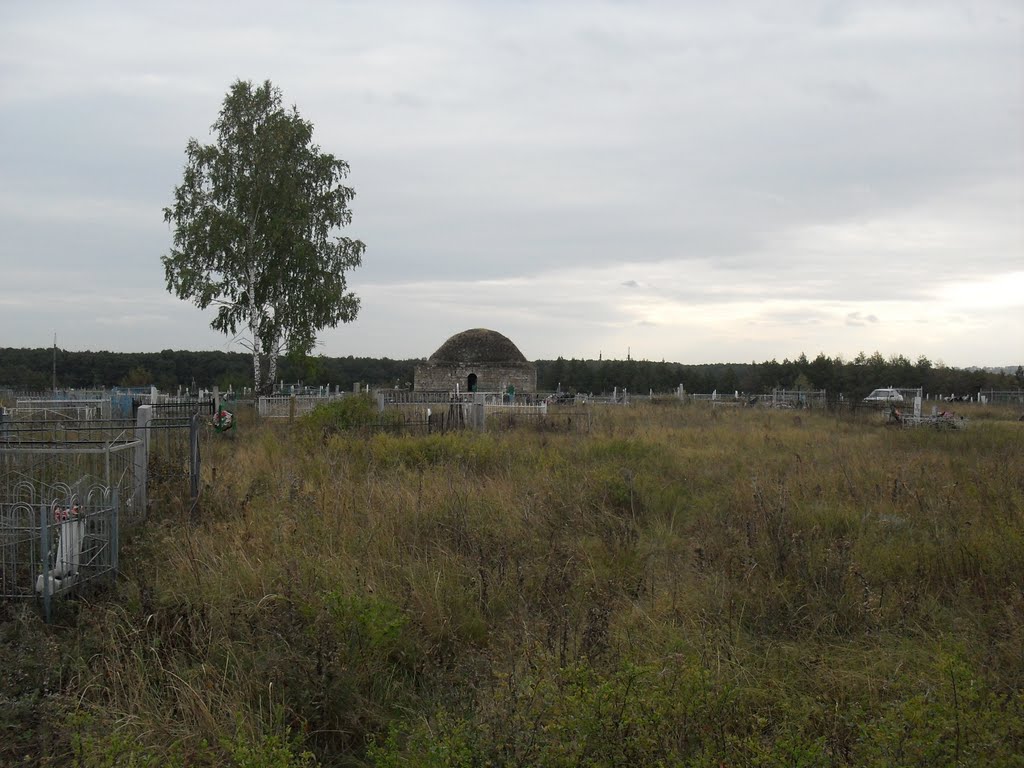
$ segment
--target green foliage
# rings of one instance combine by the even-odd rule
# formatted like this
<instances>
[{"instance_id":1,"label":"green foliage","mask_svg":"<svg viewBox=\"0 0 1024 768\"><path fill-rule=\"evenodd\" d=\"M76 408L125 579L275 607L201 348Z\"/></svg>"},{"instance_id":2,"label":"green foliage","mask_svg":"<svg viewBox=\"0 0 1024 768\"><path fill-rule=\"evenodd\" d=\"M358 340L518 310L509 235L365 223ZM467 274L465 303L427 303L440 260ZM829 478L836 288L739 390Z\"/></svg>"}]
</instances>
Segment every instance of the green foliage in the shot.
<instances>
[{"instance_id":1,"label":"green foliage","mask_svg":"<svg viewBox=\"0 0 1024 768\"><path fill-rule=\"evenodd\" d=\"M231 764L234 768L316 768L317 763L312 753L296 746L293 740L274 735L264 737L255 743L242 739L237 739L225 745L230 756Z\"/></svg>"},{"instance_id":2,"label":"green foliage","mask_svg":"<svg viewBox=\"0 0 1024 768\"><path fill-rule=\"evenodd\" d=\"M251 82L237 81L230 88L217 121L212 126L217 141L206 146L191 138L186 147L186 165L181 185L174 190L174 204L164 210L164 219L174 226L174 243L169 255L162 257L168 290L204 309L214 305L218 311L210 326L226 334L236 335L240 327L250 334L260 391L272 386L278 352L307 353L313 348L317 331L354 319L360 303L346 288L345 272L360 265L364 243L334 234L352 220L349 205L356 193L342 183L350 171L346 162L322 151L312 140L313 125L302 119L295 108L284 110L280 91L267 81L255 88Z\"/></svg>"},{"instance_id":3,"label":"green foliage","mask_svg":"<svg viewBox=\"0 0 1024 768\"><path fill-rule=\"evenodd\" d=\"M201 760L205 765L208 755L219 752L200 742L198 748L202 755L199 760L187 754L182 746L175 746L161 754L134 739L118 733L96 734L77 731L73 751L78 768L187 768ZM313 754L299 745L294 737L271 734L251 740L237 733L234 737L223 739L220 748L221 757L216 760L216 764L233 768L317 768L318 764ZM76 727L89 724L78 722Z\"/></svg>"},{"instance_id":4,"label":"green foliage","mask_svg":"<svg viewBox=\"0 0 1024 768\"><path fill-rule=\"evenodd\" d=\"M306 431L317 436L325 436L345 431L390 423L399 423L400 416L396 422L396 413L380 413L374 399L368 395L351 395L320 405L301 419L301 424Z\"/></svg>"},{"instance_id":5,"label":"green foliage","mask_svg":"<svg viewBox=\"0 0 1024 768\"><path fill-rule=\"evenodd\" d=\"M629 665L605 672L585 663L559 668L542 656L528 668L494 680L457 713L441 708L428 717L399 721L369 748L377 768L495 765L596 766L623 765L687 766L709 768L725 764L778 768L833 766L1021 765L1019 728L1024 722L1020 697L1007 701L961 668L959 686L953 674L939 690L928 690L871 712L858 703L835 700L833 713L821 712L819 703L800 693L752 689L727 670L708 668L696 660L677 657L658 665Z\"/></svg>"},{"instance_id":6,"label":"green foliage","mask_svg":"<svg viewBox=\"0 0 1024 768\"><path fill-rule=\"evenodd\" d=\"M988 685L979 680L970 666L957 659L943 662L937 672L946 672L945 681L937 674L934 686L883 708L873 717L866 717L860 726L862 737L859 744L858 764L880 768L893 765L926 767L937 765L1024 765L1024 754L1018 751L1022 744L1021 727L1024 723L1024 699L1019 695L1001 696Z\"/></svg>"},{"instance_id":7,"label":"green foliage","mask_svg":"<svg viewBox=\"0 0 1024 768\"><path fill-rule=\"evenodd\" d=\"M461 716L442 709L429 719L393 726L387 737L374 745L370 753L378 767L400 766L543 765L548 766L671 765L713 766L721 762L760 765L819 765L824 752L818 739L776 731L773 725L753 715L751 698L689 661L680 658L662 666L624 664L620 669L606 672L585 663L560 668L542 655L531 667L493 680Z\"/></svg>"},{"instance_id":8,"label":"green foliage","mask_svg":"<svg viewBox=\"0 0 1024 768\"><path fill-rule=\"evenodd\" d=\"M326 596L327 607L332 617L337 623L337 631L348 639L351 653L360 652L387 657L393 653L414 652L405 642L408 624L408 619L398 606L383 599L370 596L348 595L333 591Z\"/></svg>"},{"instance_id":9,"label":"green foliage","mask_svg":"<svg viewBox=\"0 0 1024 768\"><path fill-rule=\"evenodd\" d=\"M238 391L252 382L252 359L245 354L215 351L198 352L167 350L149 353L77 352L57 350L57 378L59 387L83 388L118 384L128 380L134 370L149 372L150 378L138 383L172 391L179 387L211 387L217 384L224 392L231 386ZM318 356L311 362L302 355L280 360L279 376L290 382L301 381L313 385L340 385L344 391L350 390L354 382L385 386L412 381L415 361L348 357L333 358ZM0 348L0 370L3 376L0 386L9 386L17 390L38 391L50 389L53 351L45 348L29 349ZM136 373L134 380L142 378Z\"/></svg>"},{"instance_id":10,"label":"green foliage","mask_svg":"<svg viewBox=\"0 0 1024 768\"><path fill-rule=\"evenodd\" d=\"M167 754L158 754L134 738L117 733L99 734L78 730L74 737L74 753L81 768L184 768L189 762L177 749L171 748ZM77 718L76 727L95 725L94 721Z\"/></svg>"},{"instance_id":11,"label":"green foliage","mask_svg":"<svg viewBox=\"0 0 1024 768\"><path fill-rule=\"evenodd\" d=\"M155 380L152 373L144 367L137 366L130 369L125 377L118 383L122 386L128 387L147 386L151 386Z\"/></svg>"},{"instance_id":12,"label":"green foliage","mask_svg":"<svg viewBox=\"0 0 1024 768\"><path fill-rule=\"evenodd\" d=\"M750 394L766 393L777 387L792 389L824 389L834 402L842 392L848 401L860 399L878 386L920 387L932 395L974 394L983 389L1016 390L1021 384L1008 374L934 366L922 355L915 364L901 354L886 360L879 352L869 357L862 355L850 362L820 354L811 361L804 354L793 360L740 364L721 363L696 365L642 360L538 360L538 388L548 392L559 386L565 391L587 393L610 393L615 387L639 394L672 392L681 384L691 393L731 393L736 390Z\"/></svg>"}]
</instances>

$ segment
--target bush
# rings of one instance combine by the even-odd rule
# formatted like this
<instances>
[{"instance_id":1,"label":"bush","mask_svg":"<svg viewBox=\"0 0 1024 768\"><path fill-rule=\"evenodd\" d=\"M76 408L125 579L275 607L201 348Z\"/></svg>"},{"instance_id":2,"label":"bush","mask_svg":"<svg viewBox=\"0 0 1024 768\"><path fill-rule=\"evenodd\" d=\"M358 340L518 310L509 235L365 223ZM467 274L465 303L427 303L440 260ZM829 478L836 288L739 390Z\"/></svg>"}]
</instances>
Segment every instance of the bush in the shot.
<instances>
[{"instance_id":1,"label":"bush","mask_svg":"<svg viewBox=\"0 0 1024 768\"><path fill-rule=\"evenodd\" d=\"M321 437L325 437L333 434L391 423L400 423L401 417L393 413L389 414L379 412L376 402L368 395L360 394L341 398L319 406L302 418L300 423L308 433Z\"/></svg>"}]
</instances>

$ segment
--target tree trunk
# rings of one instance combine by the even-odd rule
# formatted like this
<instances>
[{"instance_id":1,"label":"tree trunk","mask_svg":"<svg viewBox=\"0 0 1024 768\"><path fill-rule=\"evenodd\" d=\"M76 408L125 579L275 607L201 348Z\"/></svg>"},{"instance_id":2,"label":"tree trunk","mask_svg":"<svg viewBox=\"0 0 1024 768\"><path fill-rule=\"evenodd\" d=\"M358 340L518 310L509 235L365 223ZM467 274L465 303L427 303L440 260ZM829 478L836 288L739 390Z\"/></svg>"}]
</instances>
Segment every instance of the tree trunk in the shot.
<instances>
[{"instance_id":1,"label":"tree trunk","mask_svg":"<svg viewBox=\"0 0 1024 768\"><path fill-rule=\"evenodd\" d=\"M258 396L264 394L261 387L261 376L262 368L258 340L254 335L252 352L253 356L254 376L254 394Z\"/></svg>"},{"instance_id":2,"label":"tree trunk","mask_svg":"<svg viewBox=\"0 0 1024 768\"><path fill-rule=\"evenodd\" d=\"M258 395L267 396L273 394L276 384L277 358L271 353L262 352L254 354L254 374L255 390Z\"/></svg>"},{"instance_id":3,"label":"tree trunk","mask_svg":"<svg viewBox=\"0 0 1024 768\"><path fill-rule=\"evenodd\" d=\"M253 340L253 347L254 391L257 396L268 396L273 395L277 365L277 360L275 355L260 343L260 339L254 333Z\"/></svg>"},{"instance_id":4,"label":"tree trunk","mask_svg":"<svg viewBox=\"0 0 1024 768\"><path fill-rule=\"evenodd\" d=\"M278 360L280 351L278 343L264 343L253 331L253 341L254 391L259 396L268 396L274 393L276 382Z\"/></svg>"},{"instance_id":5,"label":"tree trunk","mask_svg":"<svg viewBox=\"0 0 1024 768\"><path fill-rule=\"evenodd\" d=\"M266 364L267 376L272 392L276 379L277 371L278 355L275 350L269 350L266 356Z\"/></svg>"}]
</instances>

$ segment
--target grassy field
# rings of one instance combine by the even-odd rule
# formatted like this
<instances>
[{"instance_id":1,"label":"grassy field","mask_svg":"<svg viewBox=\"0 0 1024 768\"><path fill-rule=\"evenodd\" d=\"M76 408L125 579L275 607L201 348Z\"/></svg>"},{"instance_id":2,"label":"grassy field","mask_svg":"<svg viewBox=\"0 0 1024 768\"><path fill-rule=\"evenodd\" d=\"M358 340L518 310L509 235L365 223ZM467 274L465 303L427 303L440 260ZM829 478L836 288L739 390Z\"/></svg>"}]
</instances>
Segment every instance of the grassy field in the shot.
<instances>
[{"instance_id":1,"label":"grassy field","mask_svg":"<svg viewBox=\"0 0 1024 768\"><path fill-rule=\"evenodd\" d=\"M43 626L33 606L6 607L0 630L0 764L104 766L848 766L1024 765L1024 430L1012 411L974 410L967 430L886 429L876 418L665 404L595 411L589 434L533 429L420 436L362 435L332 428L337 414L291 425L243 425L235 439L214 440L204 458L207 480L198 510L168 492L157 500L149 525L122 547L123 574L114 590L63 605L53 626Z\"/></svg>"}]
</instances>

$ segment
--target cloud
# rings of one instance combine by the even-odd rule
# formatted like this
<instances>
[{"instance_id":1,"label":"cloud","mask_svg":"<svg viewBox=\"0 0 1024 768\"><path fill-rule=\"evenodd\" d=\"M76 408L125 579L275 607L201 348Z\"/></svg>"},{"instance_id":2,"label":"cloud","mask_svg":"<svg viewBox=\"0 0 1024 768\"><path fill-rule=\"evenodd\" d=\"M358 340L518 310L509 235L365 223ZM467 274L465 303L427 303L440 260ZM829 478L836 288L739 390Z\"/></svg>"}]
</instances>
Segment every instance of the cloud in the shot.
<instances>
[{"instance_id":1,"label":"cloud","mask_svg":"<svg viewBox=\"0 0 1024 768\"><path fill-rule=\"evenodd\" d=\"M1024 336L1018 279L1024 243L1024 150L1018 134L1024 115L1024 56L1018 43L1024 8L995 0L969 4L828 3L817 10L791 4L585 3L307 4L301 14L283 15L269 2L161 7L114 1L100 6L2 4L0 17L0 115L7 139L0 151L0 326L5 344L27 343L55 321L47 307L57 296L152 297L164 289L160 257L172 237L160 214L180 178L187 138L210 141L209 128L232 79L269 77L315 126L317 143L349 161L357 194L350 234L368 243L364 266L350 276L364 307L357 323L323 334L325 354L426 355L452 332L483 324L511 334L527 355L567 356L630 348L653 359L780 358L807 350L846 354L879 347L875 334L884 316L888 351L975 362L1017 354L1010 340ZM170 303L116 310L69 330L90 347L219 346L227 343L205 327L210 317L162 294ZM921 318L944 331L941 341L920 335Z\"/></svg>"},{"instance_id":2,"label":"cloud","mask_svg":"<svg viewBox=\"0 0 1024 768\"><path fill-rule=\"evenodd\" d=\"M863 315L860 311L856 311L847 314L845 323L849 326L858 327L863 327L870 323L871 324L878 323L879 321L876 315L872 314Z\"/></svg>"},{"instance_id":3,"label":"cloud","mask_svg":"<svg viewBox=\"0 0 1024 768\"><path fill-rule=\"evenodd\" d=\"M151 226L154 221L160 221L159 212L154 205L146 205L128 197L120 199L85 194L69 195L58 192L28 194L23 190L20 194L0 193L0 208L5 218L17 219L21 222L31 222L73 226L88 222L105 221L118 228Z\"/></svg>"},{"instance_id":4,"label":"cloud","mask_svg":"<svg viewBox=\"0 0 1024 768\"><path fill-rule=\"evenodd\" d=\"M168 323L172 320L168 315L152 313L135 313L112 316L110 315L98 316L95 318L95 322L100 325L109 326L127 326L136 327L140 325L147 325L164 324Z\"/></svg>"},{"instance_id":5,"label":"cloud","mask_svg":"<svg viewBox=\"0 0 1024 768\"><path fill-rule=\"evenodd\" d=\"M815 87L828 98L834 99L839 102L854 105L874 105L885 101L885 96L881 90L862 80L832 80L815 85Z\"/></svg>"},{"instance_id":6,"label":"cloud","mask_svg":"<svg viewBox=\"0 0 1024 768\"><path fill-rule=\"evenodd\" d=\"M833 318L832 314L819 308L811 307L793 306L787 307L785 302L776 302L771 308L758 312L747 321L747 325L757 325L775 327L815 326L827 323Z\"/></svg>"}]
</instances>

